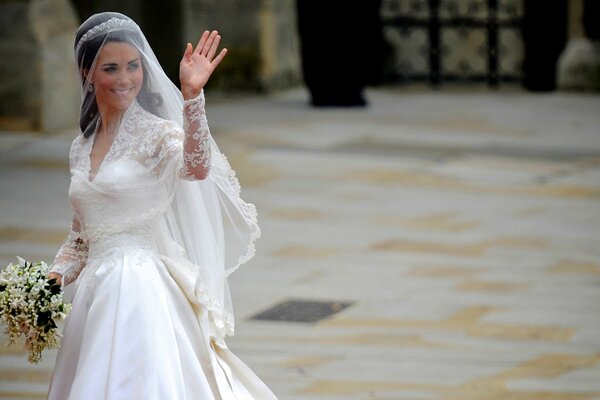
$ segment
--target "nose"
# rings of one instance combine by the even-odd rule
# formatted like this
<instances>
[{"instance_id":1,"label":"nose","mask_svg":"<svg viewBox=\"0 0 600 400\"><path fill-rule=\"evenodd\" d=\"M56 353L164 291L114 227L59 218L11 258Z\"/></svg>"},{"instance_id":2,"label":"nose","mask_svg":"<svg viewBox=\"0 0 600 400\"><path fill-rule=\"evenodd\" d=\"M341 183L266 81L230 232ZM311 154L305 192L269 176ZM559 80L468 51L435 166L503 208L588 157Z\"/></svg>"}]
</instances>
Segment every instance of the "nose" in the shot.
<instances>
[{"instance_id":1,"label":"nose","mask_svg":"<svg viewBox=\"0 0 600 400\"><path fill-rule=\"evenodd\" d=\"M117 76L117 82L118 84L122 84L129 83L131 79L130 74L129 72L125 70L126 71L121 71Z\"/></svg>"}]
</instances>

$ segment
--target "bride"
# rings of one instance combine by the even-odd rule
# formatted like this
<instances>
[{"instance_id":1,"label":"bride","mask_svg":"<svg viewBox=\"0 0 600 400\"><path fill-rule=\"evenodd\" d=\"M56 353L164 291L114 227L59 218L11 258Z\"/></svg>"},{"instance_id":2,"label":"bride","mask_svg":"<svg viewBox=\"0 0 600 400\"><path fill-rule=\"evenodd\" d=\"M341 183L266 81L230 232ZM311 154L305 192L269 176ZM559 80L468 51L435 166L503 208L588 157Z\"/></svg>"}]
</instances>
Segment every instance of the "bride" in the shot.
<instances>
[{"instance_id":1,"label":"bride","mask_svg":"<svg viewBox=\"0 0 600 400\"><path fill-rule=\"evenodd\" d=\"M226 48L217 53L220 40L218 33L205 31L195 49L188 43L180 64L181 93L167 78L140 29L130 18L118 13L103 13L90 16L76 32L75 49L82 85L82 101L79 121L81 133L73 142L70 153L71 182L69 192L73 213L70 235L57 254L49 277L58 279L63 286L74 282L73 308L65 324L63 336L48 394L51 400L138 399L146 400L207 399L275 399L274 395L248 367L227 349L224 338L233 334L234 320L226 277L254 255L254 240L260 235L254 206L241 200L239 184L229 164L210 135L205 113L203 87L226 54Z\"/></svg>"}]
</instances>

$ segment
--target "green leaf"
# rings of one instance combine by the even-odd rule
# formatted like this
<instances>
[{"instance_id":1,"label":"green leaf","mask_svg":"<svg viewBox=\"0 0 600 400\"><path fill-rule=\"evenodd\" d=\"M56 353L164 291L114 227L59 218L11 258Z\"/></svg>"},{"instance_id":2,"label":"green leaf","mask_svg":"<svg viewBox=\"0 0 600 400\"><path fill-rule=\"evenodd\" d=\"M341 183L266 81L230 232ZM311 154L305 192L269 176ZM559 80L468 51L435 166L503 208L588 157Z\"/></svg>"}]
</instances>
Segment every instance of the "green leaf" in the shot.
<instances>
[{"instance_id":1,"label":"green leaf","mask_svg":"<svg viewBox=\"0 0 600 400\"><path fill-rule=\"evenodd\" d=\"M44 327L44 332L47 333L52 329L56 329L57 327L57 326L53 319L49 319L47 324Z\"/></svg>"},{"instance_id":2,"label":"green leaf","mask_svg":"<svg viewBox=\"0 0 600 400\"><path fill-rule=\"evenodd\" d=\"M62 293L61 292L61 286L55 283L53 284L52 284L50 288L50 293L53 295ZM52 279L55 281L56 281L56 279Z\"/></svg>"},{"instance_id":3,"label":"green leaf","mask_svg":"<svg viewBox=\"0 0 600 400\"><path fill-rule=\"evenodd\" d=\"M37 321L37 325L40 326L44 326L48 324L51 319L51 312L47 311L48 312L42 312L38 314Z\"/></svg>"}]
</instances>

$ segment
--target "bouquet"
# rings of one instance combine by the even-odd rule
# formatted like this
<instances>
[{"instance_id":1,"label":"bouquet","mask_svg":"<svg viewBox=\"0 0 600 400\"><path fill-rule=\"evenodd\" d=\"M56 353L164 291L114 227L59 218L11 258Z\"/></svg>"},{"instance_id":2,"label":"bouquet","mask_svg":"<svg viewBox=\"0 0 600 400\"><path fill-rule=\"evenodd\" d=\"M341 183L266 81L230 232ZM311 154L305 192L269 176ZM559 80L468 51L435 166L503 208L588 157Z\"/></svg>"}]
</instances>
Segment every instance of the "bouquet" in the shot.
<instances>
[{"instance_id":1,"label":"bouquet","mask_svg":"<svg viewBox=\"0 0 600 400\"><path fill-rule=\"evenodd\" d=\"M64 319L71 308L70 304L63 302L63 294L60 286L55 279L48 279L49 266L43 262L32 263L18 257L18 264L9 264L0 273L0 320L7 325L5 331L9 339L8 345L14 344L17 338L23 335L25 336L25 348L29 353L28 362L35 363L40 362L42 351L47 348L55 348L59 347L60 334L55 321Z\"/></svg>"}]
</instances>

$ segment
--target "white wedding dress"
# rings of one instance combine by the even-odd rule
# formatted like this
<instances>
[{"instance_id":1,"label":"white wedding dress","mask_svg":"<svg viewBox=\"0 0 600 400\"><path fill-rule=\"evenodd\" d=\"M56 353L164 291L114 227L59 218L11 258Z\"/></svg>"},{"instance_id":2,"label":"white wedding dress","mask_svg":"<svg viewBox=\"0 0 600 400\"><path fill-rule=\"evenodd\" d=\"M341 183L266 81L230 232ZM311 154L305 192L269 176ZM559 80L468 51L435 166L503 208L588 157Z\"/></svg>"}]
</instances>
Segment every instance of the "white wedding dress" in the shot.
<instances>
[{"instance_id":1,"label":"white wedding dress","mask_svg":"<svg viewBox=\"0 0 600 400\"><path fill-rule=\"evenodd\" d=\"M208 127L204 115L204 98L202 93L198 98L187 102L184 109L185 131L172 122L160 119L134 102L125 113L111 148L99 166L92 166L90 159L94 138L80 135L73 141L70 156L72 178L69 193L73 210L73 222L71 234L57 255L53 270L63 274L64 285L74 281L73 308L67 319L48 395L51 400L180 400L220 399L224 400L275 399L274 395L260 379L226 347L223 338L232 331L232 316L210 290L203 290L202 284L194 286L190 271L172 248L168 249L170 233L168 214L173 212L173 206L181 186L202 184L189 175L190 167L199 163L211 165Z\"/></svg>"}]
</instances>

